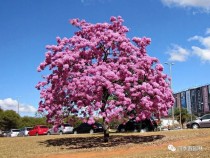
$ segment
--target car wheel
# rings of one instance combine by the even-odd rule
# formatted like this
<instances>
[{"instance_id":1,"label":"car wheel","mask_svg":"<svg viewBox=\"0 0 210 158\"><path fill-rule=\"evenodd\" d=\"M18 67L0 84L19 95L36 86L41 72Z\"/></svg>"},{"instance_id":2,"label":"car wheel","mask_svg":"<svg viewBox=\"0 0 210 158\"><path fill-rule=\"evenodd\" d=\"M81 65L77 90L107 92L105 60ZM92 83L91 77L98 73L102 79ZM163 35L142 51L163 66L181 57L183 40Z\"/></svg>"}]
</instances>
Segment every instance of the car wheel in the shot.
<instances>
[{"instance_id":1,"label":"car wheel","mask_svg":"<svg viewBox=\"0 0 210 158\"><path fill-rule=\"evenodd\" d=\"M160 128L156 127L155 126L154 131L159 131L159 129Z\"/></svg>"},{"instance_id":2,"label":"car wheel","mask_svg":"<svg viewBox=\"0 0 210 158\"><path fill-rule=\"evenodd\" d=\"M51 135L51 133L49 132L47 132L47 135Z\"/></svg>"},{"instance_id":3,"label":"car wheel","mask_svg":"<svg viewBox=\"0 0 210 158\"><path fill-rule=\"evenodd\" d=\"M77 131L76 130L72 133L77 134Z\"/></svg>"},{"instance_id":4,"label":"car wheel","mask_svg":"<svg viewBox=\"0 0 210 158\"><path fill-rule=\"evenodd\" d=\"M94 132L94 130L92 129L88 132L91 134L95 133Z\"/></svg>"},{"instance_id":5,"label":"car wheel","mask_svg":"<svg viewBox=\"0 0 210 158\"><path fill-rule=\"evenodd\" d=\"M194 129L198 129L199 127L199 125L197 124L193 124L192 127Z\"/></svg>"},{"instance_id":6,"label":"car wheel","mask_svg":"<svg viewBox=\"0 0 210 158\"><path fill-rule=\"evenodd\" d=\"M125 132L125 129L123 128L119 131L121 132Z\"/></svg>"},{"instance_id":7,"label":"car wheel","mask_svg":"<svg viewBox=\"0 0 210 158\"><path fill-rule=\"evenodd\" d=\"M36 133L36 137L37 136L40 134Z\"/></svg>"},{"instance_id":8,"label":"car wheel","mask_svg":"<svg viewBox=\"0 0 210 158\"><path fill-rule=\"evenodd\" d=\"M61 135L64 133L61 131L58 133Z\"/></svg>"}]
</instances>

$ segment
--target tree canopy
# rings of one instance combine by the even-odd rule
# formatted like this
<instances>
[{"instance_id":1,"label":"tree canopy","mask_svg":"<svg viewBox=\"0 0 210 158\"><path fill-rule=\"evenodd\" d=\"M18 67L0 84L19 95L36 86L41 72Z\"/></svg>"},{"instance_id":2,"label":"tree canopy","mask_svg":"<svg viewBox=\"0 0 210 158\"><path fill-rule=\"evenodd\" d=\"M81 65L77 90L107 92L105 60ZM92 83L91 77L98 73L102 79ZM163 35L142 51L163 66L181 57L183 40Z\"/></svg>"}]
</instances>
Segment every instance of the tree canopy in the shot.
<instances>
[{"instance_id":1,"label":"tree canopy","mask_svg":"<svg viewBox=\"0 0 210 158\"><path fill-rule=\"evenodd\" d=\"M183 124L186 122L191 120L191 121L195 119L196 118L195 115L191 114L189 114L186 108L180 108L182 109L178 108L175 108L174 111L174 115L179 122L180 122L180 118L181 120L181 124L183 129ZM180 115L181 113L181 117Z\"/></svg>"},{"instance_id":2,"label":"tree canopy","mask_svg":"<svg viewBox=\"0 0 210 158\"><path fill-rule=\"evenodd\" d=\"M0 130L4 130L4 131L12 129L16 129L24 127L32 127L36 125L46 125L46 118L44 117L34 117L24 116L22 117L14 111L12 110L5 110L5 111L0 108Z\"/></svg>"},{"instance_id":3,"label":"tree canopy","mask_svg":"<svg viewBox=\"0 0 210 158\"><path fill-rule=\"evenodd\" d=\"M73 19L69 22L79 30L70 38L63 38L57 37L57 45L46 45L47 51L45 55L45 59L39 66L37 70L41 71L48 68L51 74L43 77L43 81L39 82L36 87L40 92L39 112L47 112L47 119L49 123L59 124L66 117L70 114L75 114L84 117L84 121L90 123L94 123L94 116L101 116L107 125L113 118L134 118L138 121L150 117L152 113L166 115L169 108L174 104L174 100L167 75L163 74L163 67L159 62L157 58L147 55L146 46L150 44L151 39L144 37L142 38L134 37L130 40L126 35L129 30L123 23L122 17L110 17L110 23L100 23L92 24L85 21L86 20Z\"/></svg>"}]
</instances>

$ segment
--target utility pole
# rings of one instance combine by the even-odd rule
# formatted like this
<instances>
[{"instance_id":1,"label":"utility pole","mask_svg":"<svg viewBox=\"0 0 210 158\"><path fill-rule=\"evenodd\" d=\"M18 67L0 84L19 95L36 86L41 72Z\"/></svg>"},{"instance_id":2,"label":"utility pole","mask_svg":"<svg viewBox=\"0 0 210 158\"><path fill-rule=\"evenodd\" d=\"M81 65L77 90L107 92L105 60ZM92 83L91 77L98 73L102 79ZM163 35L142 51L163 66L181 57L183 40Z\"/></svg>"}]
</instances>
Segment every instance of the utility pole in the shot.
<instances>
[{"instance_id":1,"label":"utility pole","mask_svg":"<svg viewBox=\"0 0 210 158\"><path fill-rule=\"evenodd\" d=\"M18 115L19 113L19 100L18 102Z\"/></svg>"},{"instance_id":2,"label":"utility pole","mask_svg":"<svg viewBox=\"0 0 210 158\"><path fill-rule=\"evenodd\" d=\"M169 62L165 62L165 64L169 66L169 73L171 78L170 83L170 87L172 91L172 65L174 65L174 63ZM174 130L174 104L172 107L172 127Z\"/></svg>"},{"instance_id":3,"label":"utility pole","mask_svg":"<svg viewBox=\"0 0 210 158\"><path fill-rule=\"evenodd\" d=\"M19 98L22 96L18 96L17 99L17 112L20 116L20 107Z\"/></svg>"}]
</instances>

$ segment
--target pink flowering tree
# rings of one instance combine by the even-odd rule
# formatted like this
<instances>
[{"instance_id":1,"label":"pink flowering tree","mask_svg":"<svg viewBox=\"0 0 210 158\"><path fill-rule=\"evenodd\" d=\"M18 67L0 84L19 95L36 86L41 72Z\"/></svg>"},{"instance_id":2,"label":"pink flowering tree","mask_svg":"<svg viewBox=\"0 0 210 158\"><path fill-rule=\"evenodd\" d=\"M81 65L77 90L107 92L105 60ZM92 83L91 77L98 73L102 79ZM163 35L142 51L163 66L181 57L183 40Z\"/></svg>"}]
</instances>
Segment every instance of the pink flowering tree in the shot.
<instances>
[{"instance_id":1,"label":"pink flowering tree","mask_svg":"<svg viewBox=\"0 0 210 158\"><path fill-rule=\"evenodd\" d=\"M159 63L157 58L148 56L146 52L146 46L150 44L150 39L145 37L141 38L136 37L129 39L125 34L129 31L127 27L123 25L123 19L120 17L111 17L110 23L99 23L93 24L89 23L84 20L74 19L70 21L72 25L79 29L72 38L63 38L57 37L57 45L46 45L47 51L45 55L45 61L40 64L38 68L39 72L47 68L49 69L50 74L43 77L44 81L38 83L36 87L40 92L40 96L41 100L39 104L39 112L47 112L47 120L49 123L60 124L64 118L70 115L77 115L84 118L84 120L90 124L95 123L95 116L103 118L105 133L105 141L108 141L107 134L109 123L112 119L134 118L138 121L148 118L153 114L167 115L167 111L173 105L174 100L167 75L163 74L163 66Z\"/></svg>"}]
</instances>

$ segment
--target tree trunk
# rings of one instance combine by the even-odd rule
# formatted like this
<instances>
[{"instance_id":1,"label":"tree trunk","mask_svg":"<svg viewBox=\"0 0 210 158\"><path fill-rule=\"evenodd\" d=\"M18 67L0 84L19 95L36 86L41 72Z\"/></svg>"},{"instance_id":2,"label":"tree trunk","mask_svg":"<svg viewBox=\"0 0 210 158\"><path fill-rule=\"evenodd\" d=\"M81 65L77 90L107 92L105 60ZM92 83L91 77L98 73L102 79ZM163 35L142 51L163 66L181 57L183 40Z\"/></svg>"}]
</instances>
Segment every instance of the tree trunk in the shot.
<instances>
[{"instance_id":1,"label":"tree trunk","mask_svg":"<svg viewBox=\"0 0 210 158\"><path fill-rule=\"evenodd\" d=\"M109 128L108 124L106 124L104 119L103 118L103 122L104 134L104 142L108 142L109 140Z\"/></svg>"},{"instance_id":2,"label":"tree trunk","mask_svg":"<svg viewBox=\"0 0 210 158\"><path fill-rule=\"evenodd\" d=\"M104 130L104 142L109 142L109 130L107 129L108 130Z\"/></svg>"},{"instance_id":3,"label":"tree trunk","mask_svg":"<svg viewBox=\"0 0 210 158\"><path fill-rule=\"evenodd\" d=\"M104 142L108 142L109 140L109 125L106 123L105 118L106 117L103 117L103 121L104 135ZM103 97L102 102L104 105L101 109L102 112L105 112L105 107L108 99L110 95L109 96L108 89L105 87L103 87Z\"/></svg>"}]
</instances>

